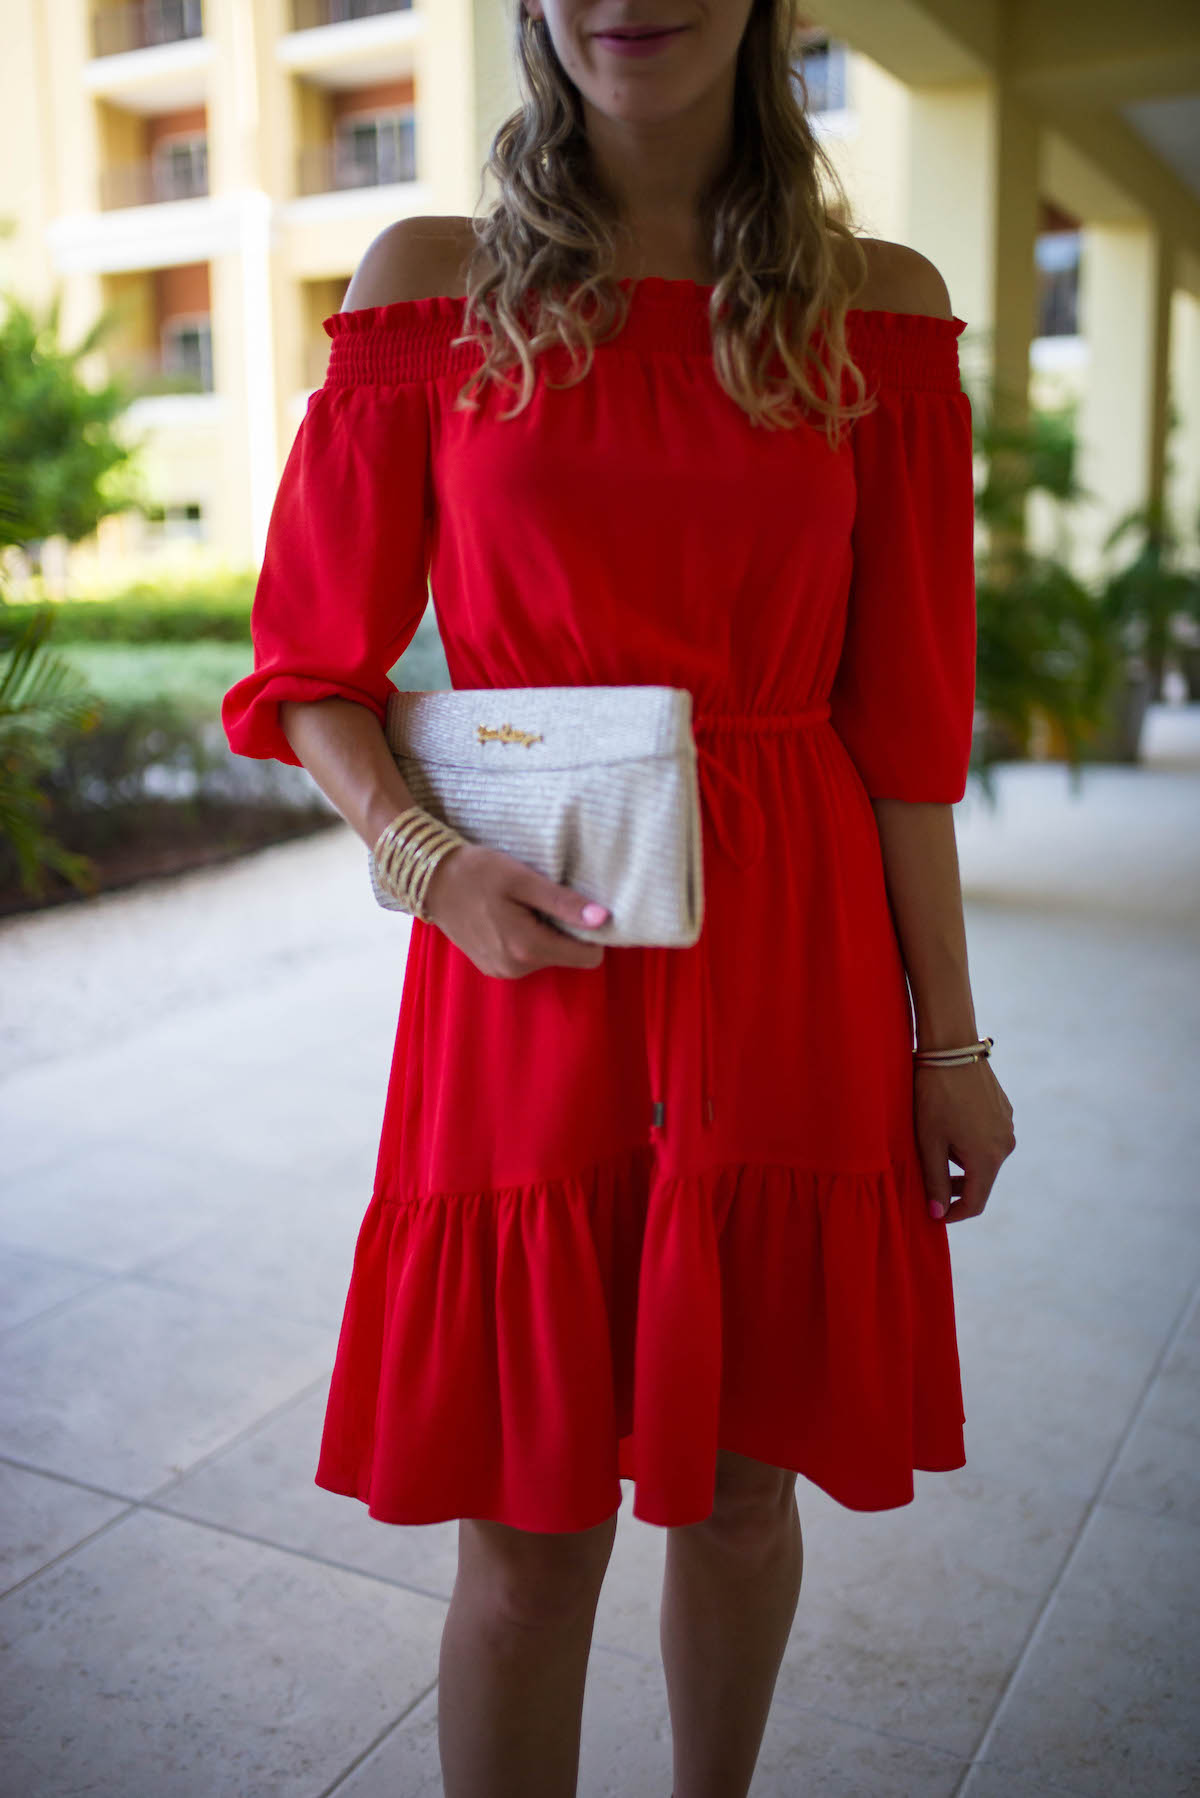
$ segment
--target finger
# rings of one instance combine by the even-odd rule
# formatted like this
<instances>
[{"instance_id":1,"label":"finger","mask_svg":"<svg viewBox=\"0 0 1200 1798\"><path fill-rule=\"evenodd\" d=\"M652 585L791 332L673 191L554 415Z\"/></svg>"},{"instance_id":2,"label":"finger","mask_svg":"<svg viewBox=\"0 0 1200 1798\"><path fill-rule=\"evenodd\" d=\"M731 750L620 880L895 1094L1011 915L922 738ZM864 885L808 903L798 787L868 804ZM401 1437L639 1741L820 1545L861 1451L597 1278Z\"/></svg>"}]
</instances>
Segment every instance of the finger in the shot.
<instances>
[{"instance_id":1,"label":"finger","mask_svg":"<svg viewBox=\"0 0 1200 1798\"><path fill-rule=\"evenodd\" d=\"M949 1207L941 1221L948 1223L956 1220L963 1214L961 1201L965 1177L961 1174L951 1175L950 1183L952 1198Z\"/></svg>"},{"instance_id":2,"label":"finger","mask_svg":"<svg viewBox=\"0 0 1200 1798\"><path fill-rule=\"evenodd\" d=\"M529 908L554 920L584 928L595 927L608 921L609 908L587 898L569 886L553 882L533 868L520 864L507 886L507 895Z\"/></svg>"},{"instance_id":3,"label":"finger","mask_svg":"<svg viewBox=\"0 0 1200 1798\"><path fill-rule=\"evenodd\" d=\"M521 920L515 942L510 939L510 949L516 959L527 964L530 969L548 965L563 965L581 968L595 968L603 959L605 946L580 940L534 910L521 906Z\"/></svg>"},{"instance_id":4,"label":"finger","mask_svg":"<svg viewBox=\"0 0 1200 1798\"><path fill-rule=\"evenodd\" d=\"M960 1189L961 1196L951 1207L946 1218L947 1222L980 1215L985 1207L997 1171L991 1164L976 1160L971 1163L963 1163L961 1157L955 1156L965 1170L954 1182Z\"/></svg>"},{"instance_id":5,"label":"finger","mask_svg":"<svg viewBox=\"0 0 1200 1798\"><path fill-rule=\"evenodd\" d=\"M941 1220L948 1210L951 1197L951 1178L948 1165L948 1146L945 1142L928 1143L920 1142L919 1147L928 1214L936 1220Z\"/></svg>"}]
</instances>

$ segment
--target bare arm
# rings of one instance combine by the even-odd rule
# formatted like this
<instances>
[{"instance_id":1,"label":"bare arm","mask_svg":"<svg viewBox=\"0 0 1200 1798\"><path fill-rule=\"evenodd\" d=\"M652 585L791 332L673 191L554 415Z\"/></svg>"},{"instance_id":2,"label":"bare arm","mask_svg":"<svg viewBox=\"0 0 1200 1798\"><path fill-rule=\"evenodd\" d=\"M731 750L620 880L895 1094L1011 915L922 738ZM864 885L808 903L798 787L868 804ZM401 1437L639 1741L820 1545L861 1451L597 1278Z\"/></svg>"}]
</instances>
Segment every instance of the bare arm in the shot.
<instances>
[{"instance_id":1,"label":"bare arm","mask_svg":"<svg viewBox=\"0 0 1200 1798\"><path fill-rule=\"evenodd\" d=\"M888 899L912 998L918 1049L962 1047L980 1039L969 978L965 924L952 805L873 797ZM982 1213L1000 1165L1015 1148L1012 1107L988 1060L947 1067L920 1065L914 1071L914 1123L931 1213L950 1222ZM953 314L946 284L933 263L905 246L873 242L868 249L868 278L861 305L950 318ZM964 1173L951 1175L947 1162L957 1163Z\"/></svg>"},{"instance_id":2,"label":"bare arm","mask_svg":"<svg viewBox=\"0 0 1200 1798\"><path fill-rule=\"evenodd\" d=\"M913 999L919 1048L952 1047L978 1040L968 973L966 939L952 807L948 804L873 798L889 898ZM952 318L950 295L940 272L929 260L906 246L870 239L866 244L868 270L861 301L864 306Z\"/></svg>"},{"instance_id":3,"label":"bare arm","mask_svg":"<svg viewBox=\"0 0 1200 1798\"><path fill-rule=\"evenodd\" d=\"M889 901L912 997L919 1049L960 1047L980 1040L968 975L965 929L952 808L947 804L873 799ZM918 1066L914 1072L914 1125L931 1214L951 1223L983 1211L1000 1166L1016 1147L1012 1107L988 1060L948 1067ZM956 1162L964 1173L951 1175L947 1161Z\"/></svg>"},{"instance_id":4,"label":"bare arm","mask_svg":"<svg viewBox=\"0 0 1200 1798\"><path fill-rule=\"evenodd\" d=\"M368 708L337 696L313 701L282 701L279 705L280 724L298 758L320 788L369 847L373 847L386 823L415 802L390 752L381 726Z\"/></svg>"},{"instance_id":5,"label":"bare arm","mask_svg":"<svg viewBox=\"0 0 1200 1798\"><path fill-rule=\"evenodd\" d=\"M979 1040L969 978L966 936L952 806L878 798L873 802L892 912L913 999L918 1047L933 1049L960 1046Z\"/></svg>"}]
</instances>

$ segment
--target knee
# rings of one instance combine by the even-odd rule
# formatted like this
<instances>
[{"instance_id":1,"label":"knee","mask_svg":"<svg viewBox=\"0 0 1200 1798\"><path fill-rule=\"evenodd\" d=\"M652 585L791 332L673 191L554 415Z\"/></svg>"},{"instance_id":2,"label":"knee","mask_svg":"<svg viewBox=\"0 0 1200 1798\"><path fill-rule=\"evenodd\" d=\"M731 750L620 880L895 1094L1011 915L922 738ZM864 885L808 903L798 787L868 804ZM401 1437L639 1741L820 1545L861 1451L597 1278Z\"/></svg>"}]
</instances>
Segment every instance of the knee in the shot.
<instances>
[{"instance_id":1,"label":"knee","mask_svg":"<svg viewBox=\"0 0 1200 1798\"><path fill-rule=\"evenodd\" d=\"M709 1517L694 1527L718 1538L732 1548L753 1552L770 1549L793 1528L796 1518L795 1489L796 1473L725 1452L719 1457L713 1507Z\"/></svg>"},{"instance_id":2,"label":"knee","mask_svg":"<svg viewBox=\"0 0 1200 1798\"><path fill-rule=\"evenodd\" d=\"M594 1613L611 1552L616 1518L590 1531L557 1533L528 1532L486 1520L464 1519L460 1521L459 1581L465 1581L491 1617L504 1624L533 1629L563 1625Z\"/></svg>"}]
</instances>

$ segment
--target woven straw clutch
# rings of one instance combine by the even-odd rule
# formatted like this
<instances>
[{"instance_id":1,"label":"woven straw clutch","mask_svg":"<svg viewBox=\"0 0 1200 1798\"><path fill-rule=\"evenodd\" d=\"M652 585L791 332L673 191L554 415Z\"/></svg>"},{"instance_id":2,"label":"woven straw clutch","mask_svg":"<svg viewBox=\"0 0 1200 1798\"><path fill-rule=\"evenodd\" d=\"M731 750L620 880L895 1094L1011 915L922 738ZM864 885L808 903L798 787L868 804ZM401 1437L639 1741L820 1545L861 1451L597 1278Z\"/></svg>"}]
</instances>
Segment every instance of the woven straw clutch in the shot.
<instances>
[{"instance_id":1,"label":"woven straw clutch","mask_svg":"<svg viewBox=\"0 0 1200 1798\"><path fill-rule=\"evenodd\" d=\"M692 731L692 694L686 689L647 685L395 691L387 702L384 730L392 754L415 802L470 840L502 851L609 908L611 918L599 928L554 924L579 940L617 945L689 946L699 938L703 915L702 843L696 746ZM368 850L371 884L378 904L390 910L406 910L380 883L372 850Z\"/></svg>"}]
</instances>

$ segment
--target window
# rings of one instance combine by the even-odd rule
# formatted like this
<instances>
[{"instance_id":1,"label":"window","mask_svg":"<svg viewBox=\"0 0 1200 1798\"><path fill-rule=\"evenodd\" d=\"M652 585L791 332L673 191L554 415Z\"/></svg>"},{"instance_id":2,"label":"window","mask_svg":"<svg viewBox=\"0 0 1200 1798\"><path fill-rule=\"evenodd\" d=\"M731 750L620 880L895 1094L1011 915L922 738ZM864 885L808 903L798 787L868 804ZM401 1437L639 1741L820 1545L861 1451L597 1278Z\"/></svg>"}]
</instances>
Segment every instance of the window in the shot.
<instances>
[{"instance_id":1,"label":"window","mask_svg":"<svg viewBox=\"0 0 1200 1798\"><path fill-rule=\"evenodd\" d=\"M201 0L145 0L139 9L143 22L144 41L148 44L173 42L202 35L203 29Z\"/></svg>"},{"instance_id":2,"label":"window","mask_svg":"<svg viewBox=\"0 0 1200 1798\"><path fill-rule=\"evenodd\" d=\"M126 5L106 5L93 13L92 23L94 55L100 56L131 51L201 36L203 32L202 0L132 0Z\"/></svg>"},{"instance_id":3,"label":"window","mask_svg":"<svg viewBox=\"0 0 1200 1798\"><path fill-rule=\"evenodd\" d=\"M182 391L209 392L213 391L213 378L210 316L198 314L189 316L176 316L165 321L162 328L162 359L164 371Z\"/></svg>"},{"instance_id":4,"label":"window","mask_svg":"<svg viewBox=\"0 0 1200 1798\"><path fill-rule=\"evenodd\" d=\"M413 180L415 176L414 110L410 107L371 116L351 116L339 122L335 145L334 184L337 188L368 187Z\"/></svg>"},{"instance_id":5,"label":"window","mask_svg":"<svg viewBox=\"0 0 1200 1798\"><path fill-rule=\"evenodd\" d=\"M155 146L153 160L153 190L155 198L163 200L176 200L202 196L208 193L207 154L207 137L203 133L168 137L162 140Z\"/></svg>"},{"instance_id":6,"label":"window","mask_svg":"<svg viewBox=\"0 0 1200 1798\"><path fill-rule=\"evenodd\" d=\"M801 34L803 45L799 65L807 94L807 111L812 114L845 110L847 103L847 57L845 44L813 30Z\"/></svg>"},{"instance_id":7,"label":"window","mask_svg":"<svg viewBox=\"0 0 1200 1798\"><path fill-rule=\"evenodd\" d=\"M1038 234L1035 245L1037 272L1037 335L1045 337L1079 334L1078 307L1080 253L1080 234L1078 229L1044 231Z\"/></svg>"},{"instance_id":8,"label":"window","mask_svg":"<svg viewBox=\"0 0 1200 1798\"><path fill-rule=\"evenodd\" d=\"M299 30L376 16L390 12L411 10L412 0L293 0L293 28Z\"/></svg>"},{"instance_id":9,"label":"window","mask_svg":"<svg viewBox=\"0 0 1200 1798\"><path fill-rule=\"evenodd\" d=\"M149 505L145 511L146 536L150 547L163 547L174 542L205 543L208 535L203 506L199 501Z\"/></svg>"}]
</instances>

